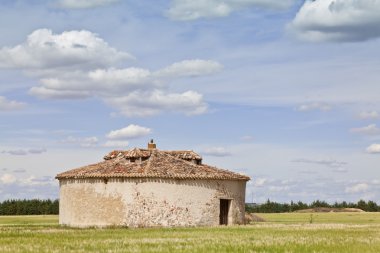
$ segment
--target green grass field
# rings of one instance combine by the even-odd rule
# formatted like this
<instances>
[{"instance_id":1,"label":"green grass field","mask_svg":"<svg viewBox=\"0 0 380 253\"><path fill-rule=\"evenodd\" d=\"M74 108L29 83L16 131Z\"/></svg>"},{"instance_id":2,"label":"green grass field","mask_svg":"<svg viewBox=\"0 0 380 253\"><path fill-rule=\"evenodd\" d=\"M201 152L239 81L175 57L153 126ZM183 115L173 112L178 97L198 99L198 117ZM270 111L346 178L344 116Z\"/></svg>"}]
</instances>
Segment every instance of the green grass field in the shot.
<instances>
[{"instance_id":1,"label":"green grass field","mask_svg":"<svg viewBox=\"0 0 380 253\"><path fill-rule=\"evenodd\" d=\"M311 218L309 214L301 213L289 213L285 214L258 214L268 221L244 226L201 228L167 228L133 229L123 228L91 229L77 229L58 226L58 216L0 216L0 252L4 253L33 252L150 252L300 252L345 252L380 252L380 213L314 213Z\"/></svg>"}]
</instances>

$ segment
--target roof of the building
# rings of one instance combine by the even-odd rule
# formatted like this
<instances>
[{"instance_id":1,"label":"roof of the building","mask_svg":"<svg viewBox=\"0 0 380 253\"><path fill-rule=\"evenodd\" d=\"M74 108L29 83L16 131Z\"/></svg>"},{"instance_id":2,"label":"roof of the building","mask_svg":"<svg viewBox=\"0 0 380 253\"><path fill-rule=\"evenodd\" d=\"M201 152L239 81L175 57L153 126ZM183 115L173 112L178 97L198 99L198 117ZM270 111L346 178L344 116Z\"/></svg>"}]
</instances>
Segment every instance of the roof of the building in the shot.
<instances>
[{"instance_id":1,"label":"roof of the building","mask_svg":"<svg viewBox=\"0 0 380 253\"><path fill-rule=\"evenodd\" d=\"M202 159L202 157L198 154L193 151L189 150L185 151L163 151L171 155L181 159L188 160L194 160L201 161Z\"/></svg>"},{"instance_id":2,"label":"roof of the building","mask_svg":"<svg viewBox=\"0 0 380 253\"><path fill-rule=\"evenodd\" d=\"M192 151L161 151L157 149L139 149L135 148L127 151L113 151L104 157L104 161L64 172L57 175L56 179L83 178L161 178L184 179L199 179L222 180L238 180L249 181L249 177L241 174L199 163L202 158L196 153ZM131 162L129 158L141 159L141 161ZM194 163L191 160L199 161Z\"/></svg>"},{"instance_id":3,"label":"roof of the building","mask_svg":"<svg viewBox=\"0 0 380 253\"><path fill-rule=\"evenodd\" d=\"M148 149L134 148L133 149L125 151L119 150L115 150L104 156L104 160L109 160L117 157L134 158L146 158L150 157L151 152L152 151ZM201 161L202 157L198 154L191 150L181 150L177 151L160 151L171 155L181 159L188 160L194 160Z\"/></svg>"}]
</instances>

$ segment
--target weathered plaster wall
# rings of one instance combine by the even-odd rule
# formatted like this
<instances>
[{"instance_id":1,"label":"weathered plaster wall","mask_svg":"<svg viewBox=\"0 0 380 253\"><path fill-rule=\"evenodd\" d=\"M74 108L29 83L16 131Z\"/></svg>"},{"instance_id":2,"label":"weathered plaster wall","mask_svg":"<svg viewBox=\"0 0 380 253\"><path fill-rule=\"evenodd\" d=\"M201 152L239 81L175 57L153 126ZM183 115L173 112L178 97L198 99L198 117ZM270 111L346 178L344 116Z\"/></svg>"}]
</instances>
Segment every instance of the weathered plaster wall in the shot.
<instances>
[{"instance_id":1,"label":"weathered plaster wall","mask_svg":"<svg viewBox=\"0 0 380 253\"><path fill-rule=\"evenodd\" d=\"M189 180L157 179L110 179L106 181L101 179L69 179L60 181L60 213L59 218L60 224L82 227L91 226L104 226L119 225L132 227L163 226L210 226L219 224L219 210L220 199L231 199L229 214L229 224L241 224L244 220L245 181Z\"/></svg>"}]
</instances>

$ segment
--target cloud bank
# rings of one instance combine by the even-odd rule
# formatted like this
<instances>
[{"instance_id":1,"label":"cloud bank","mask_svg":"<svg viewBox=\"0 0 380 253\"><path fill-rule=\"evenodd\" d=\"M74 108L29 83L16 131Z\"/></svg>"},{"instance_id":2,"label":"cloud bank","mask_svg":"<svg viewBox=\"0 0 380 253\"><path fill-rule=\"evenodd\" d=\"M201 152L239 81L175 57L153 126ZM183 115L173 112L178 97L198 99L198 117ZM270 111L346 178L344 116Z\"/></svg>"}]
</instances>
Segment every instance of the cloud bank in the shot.
<instances>
[{"instance_id":1,"label":"cloud bank","mask_svg":"<svg viewBox=\"0 0 380 253\"><path fill-rule=\"evenodd\" d=\"M335 180L331 178L321 178L317 180L314 178L310 178L299 180L282 180L268 177L258 176L252 176L253 180L247 182L247 198L248 202L264 203L268 198L272 201L285 202L296 201L300 200L305 202L309 202L313 200L322 199L330 203L345 201L352 202L350 201L356 202L361 199L378 201L379 197L379 183L375 180L360 181L354 180ZM330 193L334 191L334 195Z\"/></svg>"},{"instance_id":2,"label":"cloud bank","mask_svg":"<svg viewBox=\"0 0 380 253\"><path fill-rule=\"evenodd\" d=\"M24 175L26 176L18 175L16 176L9 173L0 174L0 201L8 199L29 199L33 198L48 199L54 199L58 198L58 183L53 177L47 176L37 177L33 175Z\"/></svg>"},{"instance_id":3,"label":"cloud bank","mask_svg":"<svg viewBox=\"0 0 380 253\"><path fill-rule=\"evenodd\" d=\"M191 59L180 61L154 71L137 67L119 68L122 64L134 58L131 54L119 51L111 47L102 39L98 35L88 31L67 31L60 34L55 34L49 29L40 29L31 33L25 42L10 48L4 47L0 49L0 68L18 68L28 74L38 78L40 85L30 88L29 93L34 96L44 99L70 99L99 98L125 116L150 116L165 111L181 113L188 115L200 114L206 112L208 107L200 93L190 90L179 92L171 92L168 84L181 78L206 76L218 72L223 68L221 64L213 60ZM22 105L14 101L8 101L0 97L0 108L6 104L10 107L19 107Z\"/></svg>"}]
</instances>

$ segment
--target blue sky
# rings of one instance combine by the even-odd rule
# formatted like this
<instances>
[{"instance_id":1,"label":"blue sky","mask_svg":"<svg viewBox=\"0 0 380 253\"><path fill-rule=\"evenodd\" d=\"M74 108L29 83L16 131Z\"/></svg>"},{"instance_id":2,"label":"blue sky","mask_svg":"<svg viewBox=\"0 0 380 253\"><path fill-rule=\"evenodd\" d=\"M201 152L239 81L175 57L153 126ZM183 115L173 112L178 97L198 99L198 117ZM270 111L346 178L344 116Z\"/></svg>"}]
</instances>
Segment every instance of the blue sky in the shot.
<instances>
[{"instance_id":1,"label":"blue sky","mask_svg":"<svg viewBox=\"0 0 380 253\"><path fill-rule=\"evenodd\" d=\"M360 199L380 201L380 77L379 73L380 61L380 0L318 0L314 1L236 0L176 0L145 1L111 0L54 0L38 1L17 0L0 2L0 134L0 199L17 198L58 198L58 182L53 178L57 173L101 160L110 150L144 147L152 137L160 149L191 149L202 154L205 163L244 173L252 177L247 186L247 201L262 202L269 198L276 201L310 201L321 199L329 201L356 201Z\"/></svg>"}]
</instances>

